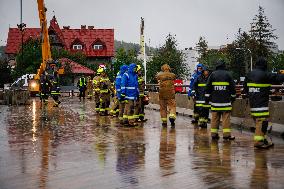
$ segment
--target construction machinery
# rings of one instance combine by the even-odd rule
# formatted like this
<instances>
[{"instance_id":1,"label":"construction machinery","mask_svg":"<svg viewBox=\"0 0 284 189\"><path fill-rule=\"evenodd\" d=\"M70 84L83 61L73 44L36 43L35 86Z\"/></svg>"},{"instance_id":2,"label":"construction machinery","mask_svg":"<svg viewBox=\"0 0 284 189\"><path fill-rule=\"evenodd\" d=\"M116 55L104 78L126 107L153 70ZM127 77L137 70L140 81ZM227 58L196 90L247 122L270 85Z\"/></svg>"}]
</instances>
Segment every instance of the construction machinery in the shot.
<instances>
[{"instance_id":1,"label":"construction machinery","mask_svg":"<svg viewBox=\"0 0 284 189\"><path fill-rule=\"evenodd\" d=\"M50 68L54 71L58 71L58 74L62 74L64 73L64 69L60 68L61 69L58 69L58 65L52 60L50 44L49 40L47 23L46 14L47 9L46 8L44 4L44 0L37 0L39 17L41 30L41 36L42 56L42 62L36 74L33 79L29 80L29 84L28 91L29 89L31 95L34 95L39 93L40 89L40 79L43 74L52 74L49 72L50 73L45 72Z\"/></svg>"}]
</instances>

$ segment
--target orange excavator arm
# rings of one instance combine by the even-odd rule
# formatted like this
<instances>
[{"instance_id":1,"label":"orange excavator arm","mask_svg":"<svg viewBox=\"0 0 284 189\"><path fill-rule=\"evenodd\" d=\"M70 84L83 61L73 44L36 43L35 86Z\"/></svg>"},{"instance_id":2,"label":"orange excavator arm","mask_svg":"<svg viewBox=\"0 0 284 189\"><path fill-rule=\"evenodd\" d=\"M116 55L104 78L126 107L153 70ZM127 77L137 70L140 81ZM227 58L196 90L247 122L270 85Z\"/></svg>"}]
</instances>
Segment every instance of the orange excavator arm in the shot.
<instances>
[{"instance_id":1,"label":"orange excavator arm","mask_svg":"<svg viewBox=\"0 0 284 189\"><path fill-rule=\"evenodd\" d=\"M49 40L47 23L46 14L46 9L44 4L44 0L37 0L39 17L40 21L41 30L41 34L42 52L42 62L39 68L35 77L35 79L40 79L41 74L45 71L47 61L52 59L51 55L50 44Z\"/></svg>"}]
</instances>

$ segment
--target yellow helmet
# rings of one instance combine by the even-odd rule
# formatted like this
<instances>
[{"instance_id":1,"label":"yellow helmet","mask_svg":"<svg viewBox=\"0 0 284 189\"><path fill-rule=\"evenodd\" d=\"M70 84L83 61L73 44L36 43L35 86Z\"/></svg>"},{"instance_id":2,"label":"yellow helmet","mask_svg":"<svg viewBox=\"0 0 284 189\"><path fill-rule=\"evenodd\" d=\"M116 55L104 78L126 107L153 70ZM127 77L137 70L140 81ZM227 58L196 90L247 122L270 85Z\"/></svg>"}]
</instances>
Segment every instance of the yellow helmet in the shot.
<instances>
[{"instance_id":1,"label":"yellow helmet","mask_svg":"<svg viewBox=\"0 0 284 189\"><path fill-rule=\"evenodd\" d=\"M137 65L136 69L137 71L141 70L141 66L139 65Z\"/></svg>"},{"instance_id":2,"label":"yellow helmet","mask_svg":"<svg viewBox=\"0 0 284 189\"><path fill-rule=\"evenodd\" d=\"M102 73L103 71L104 73L104 69L103 68L99 68L97 71L98 74Z\"/></svg>"}]
</instances>

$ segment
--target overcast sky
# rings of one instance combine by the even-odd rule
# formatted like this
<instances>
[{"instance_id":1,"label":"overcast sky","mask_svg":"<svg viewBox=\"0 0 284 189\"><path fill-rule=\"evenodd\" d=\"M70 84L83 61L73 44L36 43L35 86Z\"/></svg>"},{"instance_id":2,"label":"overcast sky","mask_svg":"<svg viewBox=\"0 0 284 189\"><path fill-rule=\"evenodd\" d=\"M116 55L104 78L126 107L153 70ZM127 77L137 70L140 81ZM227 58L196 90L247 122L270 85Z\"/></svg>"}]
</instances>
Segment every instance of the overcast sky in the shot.
<instances>
[{"instance_id":1,"label":"overcast sky","mask_svg":"<svg viewBox=\"0 0 284 189\"><path fill-rule=\"evenodd\" d=\"M284 49L284 0L139 0L45 0L46 5L48 12L47 16L49 21L55 13L60 27L69 25L72 28L80 28L81 25L93 25L97 28L115 28L115 39L130 42L139 43L139 28L141 16L145 18L145 38L147 43L151 39L151 46L156 47L163 44L168 33L176 35L180 48L195 46L198 40L199 36L204 36L208 41L210 46L221 45L233 41L239 27L248 32L253 18L257 13L259 4L265 8L265 13L273 27L276 29L275 34L280 38L276 41L280 49ZM20 0L0 0L0 44L5 46L9 27L16 27L20 22ZM23 22L27 24L27 27L39 27L39 21L36 0L23 0Z\"/></svg>"}]
</instances>

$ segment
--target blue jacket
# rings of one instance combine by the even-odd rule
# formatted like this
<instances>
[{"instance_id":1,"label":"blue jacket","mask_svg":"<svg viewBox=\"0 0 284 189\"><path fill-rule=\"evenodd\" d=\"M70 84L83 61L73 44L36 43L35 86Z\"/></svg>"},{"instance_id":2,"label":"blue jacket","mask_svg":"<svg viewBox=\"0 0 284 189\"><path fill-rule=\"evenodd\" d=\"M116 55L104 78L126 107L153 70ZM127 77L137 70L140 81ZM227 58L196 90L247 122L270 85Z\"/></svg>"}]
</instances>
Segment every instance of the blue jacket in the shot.
<instances>
[{"instance_id":1,"label":"blue jacket","mask_svg":"<svg viewBox=\"0 0 284 189\"><path fill-rule=\"evenodd\" d=\"M200 68L204 69L204 65L202 64L198 64L196 67L196 71L192 76L190 80L190 84L188 94L188 96L191 96L191 93L193 89L194 84L196 81L199 75L203 74L202 73L201 71L198 71L198 67L202 67Z\"/></svg>"},{"instance_id":2,"label":"blue jacket","mask_svg":"<svg viewBox=\"0 0 284 189\"><path fill-rule=\"evenodd\" d=\"M136 100L139 95L138 81L138 77L136 73L135 72L136 64L133 63L129 65L128 70L128 71L123 74L121 84L121 94L125 94L125 98L129 100Z\"/></svg>"},{"instance_id":3,"label":"blue jacket","mask_svg":"<svg viewBox=\"0 0 284 189\"><path fill-rule=\"evenodd\" d=\"M121 99L121 82L123 74L127 71L128 67L127 65L122 65L120 68L120 70L117 75L116 78L115 83L116 95L119 100Z\"/></svg>"}]
</instances>

